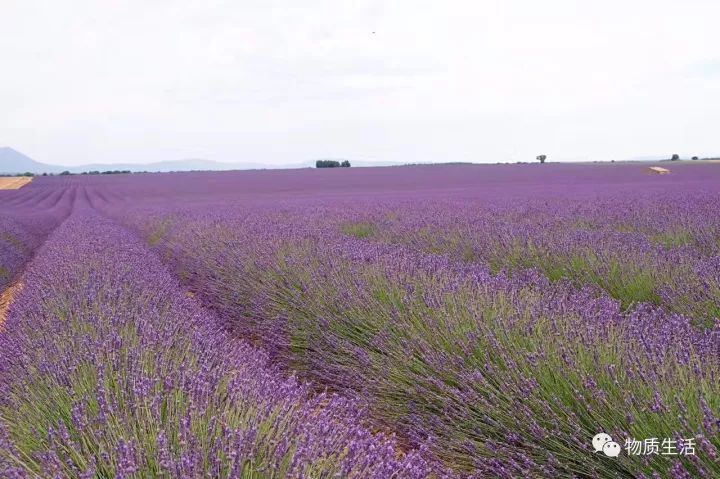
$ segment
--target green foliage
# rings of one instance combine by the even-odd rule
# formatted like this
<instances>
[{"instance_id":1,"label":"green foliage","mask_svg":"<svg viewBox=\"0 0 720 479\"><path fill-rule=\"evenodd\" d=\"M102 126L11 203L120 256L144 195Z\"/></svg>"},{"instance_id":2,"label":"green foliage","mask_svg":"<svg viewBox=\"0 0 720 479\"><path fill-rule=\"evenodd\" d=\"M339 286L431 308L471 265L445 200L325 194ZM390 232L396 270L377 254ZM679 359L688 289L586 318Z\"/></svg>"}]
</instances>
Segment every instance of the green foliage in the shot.
<instances>
[{"instance_id":1,"label":"green foliage","mask_svg":"<svg viewBox=\"0 0 720 479\"><path fill-rule=\"evenodd\" d=\"M147 241L150 246L155 246L163 240L173 222L172 218L165 218L165 219L158 221L154 223L147 237Z\"/></svg>"},{"instance_id":2,"label":"green foliage","mask_svg":"<svg viewBox=\"0 0 720 479\"><path fill-rule=\"evenodd\" d=\"M316 168L332 168L339 167L341 166L339 161L333 160L317 160L316 163Z\"/></svg>"},{"instance_id":3,"label":"green foliage","mask_svg":"<svg viewBox=\"0 0 720 479\"><path fill-rule=\"evenodd\" d=\"M690 245L694 243L694 237L691 231L681 229L683 230L673 230L660 233L652 236L651 239L654 243L660 244L667 249Z\"/></svg>"},{"instance_id":4,"label":"green foliage","mask_svg":"<svg viewBox=\"0 0 720 479\"><path fill-rule=\"evenodd\" d=\"M85 175L98 175L125 174L132 174L132 170L111 170L103 171L94 170L90 171L85 171L80 174Z\"/></svg>"},{"instance_id":5,"label":"green foliage","mask_svg":"<svg viewBox=\"0 0 720 479\"><path fill-rule=\"evenodd\" d=\"M316 168L330 168L347 167L352 166L348 160L343 160L342 162L335 160L316 160Z\"/></svg>"},{"instance_id":6,"label":"green foliage","mask_svg":"<svg viewBox=\"0 0 720 479\"><path fill-rule=\"evenodd\" d=\"M550 453L583 470L596 466L608 478L628 468L647 472L667 468L664 458L654 458L644 467L626 460L614 464L580 446L555 439L577 433L570 424L559 425L553 418L571 415L587 427L587 436L592 437L594 429L623 430L636 437L669 436L682 429L681 411L672 398L679 397L687 404L698 404L698 391L712 386L708 380L688 379L669 364L661 369L659 384L644 382L616 372L640 367L622 354L628 340L620 330L611 330L605 342L590 345L578 342L576 317L560 313L538 319L533 317L534 306L541 303L541 293L528 288L516 292L523 305L521 310L510 296L465 282L450 293L438 295L438 287L446 280L416 272L410 277L392 277L375 265L356 266L340 260L330 272L310 245L285 245L271 269L255 270L249 281L268 306L261 314L284 325L290 338L288 352L292 368L312 378L317 360L334 370L333 376L362 384L376 399L373 410L383 421L405 430L421 419L439 442L435 453L458 468L472 470L471 458L493 458L494 451L485 445L490 438L502 443L509 429L522 437L534 437L527 414L542 428L555 429L554 438L537 438L527 445L527 453L536 459ZM617 415L616 404L625 404L630 390L638 403L652 403L656 390L670 407L663 413L632 409L633 420ZM641 278L612 280L618 294L633 302L648 295ZM516 404L527 376L536 380L528 410L518 408ZM564 266L563 274L590 274L592 263L577 257ZM585 383L590 376L606 394L601 399L590 396ZM467 371L484 371L482 380L467 381ZM643 367L658 369L647 357ZM343 388L344 380L334 386Z\"/></svg>"},{"instance_id":7,"label":"green foliage","mask_svg":"<svg viewBox=\"0 0 720 479\"><path fill-rule=\"evenodd\" d=\"M361 239L372 237L376 234L378 229L376 225L372 223L366 222L362 222L358 223L351 223L343 225L340 229L346 234Z\"/></svg>"}]
</instances>

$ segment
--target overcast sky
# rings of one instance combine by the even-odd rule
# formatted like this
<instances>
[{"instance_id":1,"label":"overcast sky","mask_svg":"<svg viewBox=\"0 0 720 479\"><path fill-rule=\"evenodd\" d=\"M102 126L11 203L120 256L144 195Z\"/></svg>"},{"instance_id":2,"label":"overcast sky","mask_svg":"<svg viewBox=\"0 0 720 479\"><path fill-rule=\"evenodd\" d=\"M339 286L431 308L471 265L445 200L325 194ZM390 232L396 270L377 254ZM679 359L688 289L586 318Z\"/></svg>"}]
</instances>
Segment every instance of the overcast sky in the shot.
<instances>
[{"instance_id":1,"label":"overcast sky","mask_svg":"<svg viewBox=\"0 0 720 479\"><path fill-rule=\"evenodd\" d=\"M697 155L720 153L720 0L606 0L595 2L572 0L435 0L297 0L163 1L157 0L77 1L0 0L0 146L11 146L42 162L71 165L99 162L145 162L191 158L283 164L330 156L362 160L417 162L464 161L486 162L531 160L541 152L556 160L605 160L674 153Z\"/></svg>"}]
</instances>

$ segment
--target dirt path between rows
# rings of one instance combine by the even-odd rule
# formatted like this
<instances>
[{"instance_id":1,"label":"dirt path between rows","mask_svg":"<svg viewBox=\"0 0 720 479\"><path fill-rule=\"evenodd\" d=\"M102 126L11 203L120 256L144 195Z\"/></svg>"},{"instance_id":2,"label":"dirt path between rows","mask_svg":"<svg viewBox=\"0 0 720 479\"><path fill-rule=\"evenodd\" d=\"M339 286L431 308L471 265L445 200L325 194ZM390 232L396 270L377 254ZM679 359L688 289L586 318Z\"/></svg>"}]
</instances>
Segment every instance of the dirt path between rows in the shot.
<instances>
[{"instance_id":1,"label":"dirt path between rows","mask_svg":"<svg viewBox=\"0 0 720 479\"><path fill-rule=\"evenodd\" d=\"M20 291L23 287L23 283L19 281L8 287L5 291L0 294L0 327L4 323L9 309L12 302L14 298Z\"/></svg>"}]
</instances>

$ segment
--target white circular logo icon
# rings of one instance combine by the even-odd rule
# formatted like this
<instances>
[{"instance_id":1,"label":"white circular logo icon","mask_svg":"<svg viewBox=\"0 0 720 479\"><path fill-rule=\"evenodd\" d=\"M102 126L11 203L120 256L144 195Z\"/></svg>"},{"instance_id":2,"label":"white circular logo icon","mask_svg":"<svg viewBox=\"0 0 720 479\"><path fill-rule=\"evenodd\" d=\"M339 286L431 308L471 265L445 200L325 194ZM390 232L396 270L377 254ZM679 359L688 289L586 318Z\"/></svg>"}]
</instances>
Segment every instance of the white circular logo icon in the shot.
<instances>
[{"instance_id":1,"label":"white circular logo icon","mask_svg":"<svg viewBox=\"0 0 720 479\"><path fill-rule=\"evenodd\" d=\"M593 437L592 442L595 452L603 451L603 447L607 442L612 442L612 438L608 434L602 433L598 433Z\"/></svg>"},{"instance_id":2,"label":"white circular logo icon","mask_svg":"<svg viewBox=\"0 0 720 479\"><path fill-rule=\"evenodd\" d=\"M618 443L611 441L607 441L603 446L602 450L605 455L609 457L618 457L620 453L621 449Z\"/></svg>"},{"instance_id":3,"label":"white circular logo icon","mask_svg":"<svg viewBox=\"0 0 720 479\"><path fill-rule=\"evenodd\" d=\"M611 457L617 457L620 455L621 449L620 445L616 442L615 443L609 434L603 433L598 433L593 437L592 442L593 447L596 453L599 452L603 452L606 456Z\"/></svg>"}]
</instances>

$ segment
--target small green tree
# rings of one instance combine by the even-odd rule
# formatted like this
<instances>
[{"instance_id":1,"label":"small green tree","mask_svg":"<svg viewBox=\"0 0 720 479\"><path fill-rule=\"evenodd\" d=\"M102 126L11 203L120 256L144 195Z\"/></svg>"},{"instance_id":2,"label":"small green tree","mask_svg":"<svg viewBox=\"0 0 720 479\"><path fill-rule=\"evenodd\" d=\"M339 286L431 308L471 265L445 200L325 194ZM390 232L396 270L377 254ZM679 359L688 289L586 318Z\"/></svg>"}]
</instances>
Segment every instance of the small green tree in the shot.
<instances>
[{"instance_id":1,"label":"small green tree","mask_svg":"<svg viewBox=\"0 0 720 479\"><path fill-rule=\"evenodd\" d=\"M537 160L542 164L544 164L545 160L546 160L547 156L543 154L536 157Z\"/></svg>"},{"instance_id":2,"label":"small green tree","mask_svg":"<svg viewBox=\"0 0 720 479\"><path fill-rule=\"evenodd\" d=\"M351 165L349 161L348 160L344 160L341 164L341 167L350 167Z\"/></svg>"},{"instance_id":3,"label":"small green tree","mask_svg":"<svg viewBox=\"0 0 720 479\"><path fill-rule=\"evenodd\" d=\"M671 158L671 161L675 161L679 160L679 155L677 154L673 154Z\"/></svg>"}]
</instances>

